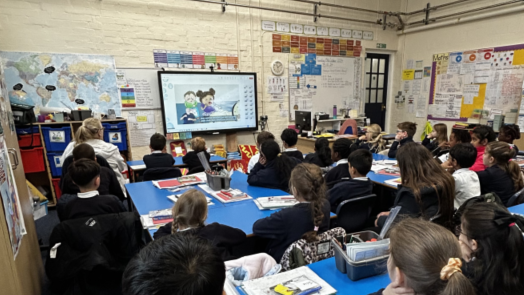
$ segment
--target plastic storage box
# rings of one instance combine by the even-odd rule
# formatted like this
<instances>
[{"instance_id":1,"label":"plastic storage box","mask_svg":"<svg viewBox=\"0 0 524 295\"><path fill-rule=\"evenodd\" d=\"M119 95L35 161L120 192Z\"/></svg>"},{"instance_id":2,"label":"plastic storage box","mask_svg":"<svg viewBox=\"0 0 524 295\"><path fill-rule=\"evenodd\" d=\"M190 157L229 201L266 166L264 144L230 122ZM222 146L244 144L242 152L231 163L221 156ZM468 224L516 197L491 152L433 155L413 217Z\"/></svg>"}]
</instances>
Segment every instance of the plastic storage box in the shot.
<instances>
[{"instance_id":1,"label":"plastic storage box","mask_svg":"<svg viewBox=\"0 0 524 295\"><path fill-rule=\"evenodd\" d=\"M227 176L215 175L210 174L206 172L207 183L209 187L215 191L224 190L230 189L230 183L231 179Z\"/></svg>"},{"instance_id":2,"label":"plastic storage box","mask_svg":"<svg viewBox=\"0 0 524 295\"><path fill-rule=\"evenodd\" d=\"M58 152L64 151L71 140L71 127L66 126L64 127L41 127L47 151Z\"/></svg>"},{"instance_id":3,"label":"plastic storage box","mask_svg":"<svg viewBox=\"0 0 524 295\"><path fill-rule=\"evenodd\" d=\"M39 129L38 126L34 126L32 127L20 128L16 128L16 133L19 135L26 135L35 133L39 133Z\"/></svg>"},{"instance_id":4,"label":"plastic storage box","mask_svg":"<svg viewBox=\"0 0 524 295\"><path fill-rule=\"evenodd\" d=\"M49 153L48 151L47 155L49 162L50 167L52 176L55 177L61 177L62 173L62 163L60 159L62 155L62 153Z\"/></svg>"},{"instance_id":5,"label":"plastic storage box","mask_svg":"<svg viewBox=\"0 0 524 295\"><path fill-rule=\"evenodd\" d=\"M122 122L118 123L103 123L104 131L104 141L111 143L117 146L120 151L125 151L128 149L127 144L127 129L126 122Z\"/></svg>"},{"instance_id":6,"label":"plastic storage box","mask_svg":"<svg viewBox=\"0 0 524 295\"><path fill-rule=\"evenodd\" d=\"M26 135L21 135L17 136L19 137L18 143L20 148L31 147L40 147L41 145L41 138L40 133L35 133Z\"/></svg>"},{"instance_id":7,"label":"plastic storage box","mask_svg":"<svg viewBox=\"0 0 524 295\"><path fill-rule=\"evenodd\" d=\"M45 171L43 147L39 147L31 149L22 149L20 150L22 161L25 173L33 173Z\"/></svg>"},{"instance_id":8,"label":"plastic storage box","mask_svg":"<svg viewBox=\"0 0 524 295\"><path fill-rule=\"evenodd\" d=\"M62 193L60 187L60 178L54 178L53 177L52 182L54 188L57 201L60 199Z\"/></svg>"}]
</instances>

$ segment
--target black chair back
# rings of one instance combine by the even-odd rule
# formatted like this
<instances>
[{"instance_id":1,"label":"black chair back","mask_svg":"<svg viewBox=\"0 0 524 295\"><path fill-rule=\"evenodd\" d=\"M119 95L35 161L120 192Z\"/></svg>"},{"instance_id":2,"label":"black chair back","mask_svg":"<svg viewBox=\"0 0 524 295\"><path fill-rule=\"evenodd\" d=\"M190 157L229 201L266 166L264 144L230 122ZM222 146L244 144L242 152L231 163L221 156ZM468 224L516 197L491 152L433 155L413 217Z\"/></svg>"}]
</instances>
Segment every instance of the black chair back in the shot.
<instances>
[{"instance_id":1,"label":"black chair back","mask_svg":"<svg viewBox=\"0 0 524 295\"><path fill-rule=\"evenodd\" d=\"M161 168L152 168L146 169L143 175L143 181L149 181L167 179L181 177L182 175L180 169L173 167L163 167Z\"/></svg>"},{"instance_id":2,"label":"black chair back","mask_svg":"<svg viewBox=\"0 0 524 295\"><path fill-rule=\"evenodd\" d=\"M197 166L199 167L195 167L189 170L188 175L197 173L204 172L205 170L203 166Z\"/></svg>"},{"instance_id":3,"label":"black chair back","mask_svg":"<svg viewBox=\"0 0 524 295\"><path fill-rule=\"evenodd\" d=\"M524 188L514 194L508 201L506 205L506 207L509 207L514 206L520 204L520 203L524 197Z\"/></svg>"},{"instance_id":4,"label":"black chair back","mask_svg":"<svg viewBox=\"0 0 524 295\"><path fill-rule=\"evenodd\" d=\"M371 211L374 203L377 197L375 194L359 197L344 201L340 203L336 210L337 218L337 226L344 228L346 231L346 233L351 233L359 231L364 228L367 221L370 216Z\"/></svg>"}]
</instances>

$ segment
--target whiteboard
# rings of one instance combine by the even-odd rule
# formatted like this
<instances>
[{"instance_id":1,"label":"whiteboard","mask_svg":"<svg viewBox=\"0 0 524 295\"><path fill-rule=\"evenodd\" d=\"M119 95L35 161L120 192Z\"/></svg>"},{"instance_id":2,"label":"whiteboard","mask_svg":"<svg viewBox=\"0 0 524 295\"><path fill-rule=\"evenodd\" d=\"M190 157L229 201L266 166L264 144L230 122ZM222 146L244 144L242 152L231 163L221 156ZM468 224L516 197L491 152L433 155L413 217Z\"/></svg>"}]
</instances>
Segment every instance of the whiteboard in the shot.
<instances>
[{"instance_id":1,"label":"whiteboard","mask_svg":"<svg viewBox=\"0 0 524 295\"><path fill-rule=\"evenodd\" d=\"M158 78L158 69L154 68L117 68L117 73L122 72L125 74L125 78L129 87L133 87L134 89L136 103L136 107L125 107L121 109L126 110L149 109L161 109L161 105Z\"/></svg>"}]
</instances>

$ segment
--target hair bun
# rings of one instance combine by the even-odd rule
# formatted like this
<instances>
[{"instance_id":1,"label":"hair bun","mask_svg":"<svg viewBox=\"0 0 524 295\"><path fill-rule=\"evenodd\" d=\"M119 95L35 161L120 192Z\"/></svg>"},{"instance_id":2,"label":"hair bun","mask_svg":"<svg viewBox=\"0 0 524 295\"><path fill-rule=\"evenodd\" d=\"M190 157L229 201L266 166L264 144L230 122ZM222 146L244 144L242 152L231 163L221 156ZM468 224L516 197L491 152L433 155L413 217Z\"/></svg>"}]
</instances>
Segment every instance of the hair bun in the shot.
<instances>
[{"instance_id":1,"label":"hair bun","mask_svg":"<svg viewBox=\"0 0 524 295\"><path fill-rule=\"evenodd\" d=\"M209 89L209 95L210 93L213 97L215 94L215 90L212 88Z\"/></svg>"}]
</instances>

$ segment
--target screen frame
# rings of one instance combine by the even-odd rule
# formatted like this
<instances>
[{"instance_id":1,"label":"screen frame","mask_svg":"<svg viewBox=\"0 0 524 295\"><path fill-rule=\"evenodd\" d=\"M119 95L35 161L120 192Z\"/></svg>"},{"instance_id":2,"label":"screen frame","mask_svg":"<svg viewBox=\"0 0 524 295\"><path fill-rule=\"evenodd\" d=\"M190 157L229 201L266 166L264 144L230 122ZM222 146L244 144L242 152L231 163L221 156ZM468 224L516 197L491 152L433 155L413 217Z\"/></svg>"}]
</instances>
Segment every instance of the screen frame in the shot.
<instances>
[{"instance_id":1,"label":"screen frame","mask_svg":"<svg viewBox=\"0 0 524 295\"><path fill-rule=\"evenodd\" d=\"M256 72L210 72L176 71L158 71L158 79L160 95L161 106L161 110L163 123L164 135L168 136L167 135L167 127L165 115L165 110L163 93L162 82L162 75L169 75L173 74L178 75L228 75L236 76L241 75L252 75L254 78L255 110L255 121L256 123L254 127L250 127L227 129L217 129L201 131L191 131L192 134L223 134L234 133L244 131L256 131L259 129L258 112L258 94L257 85L258 81Z\"/></svg>"}]
</instances>

